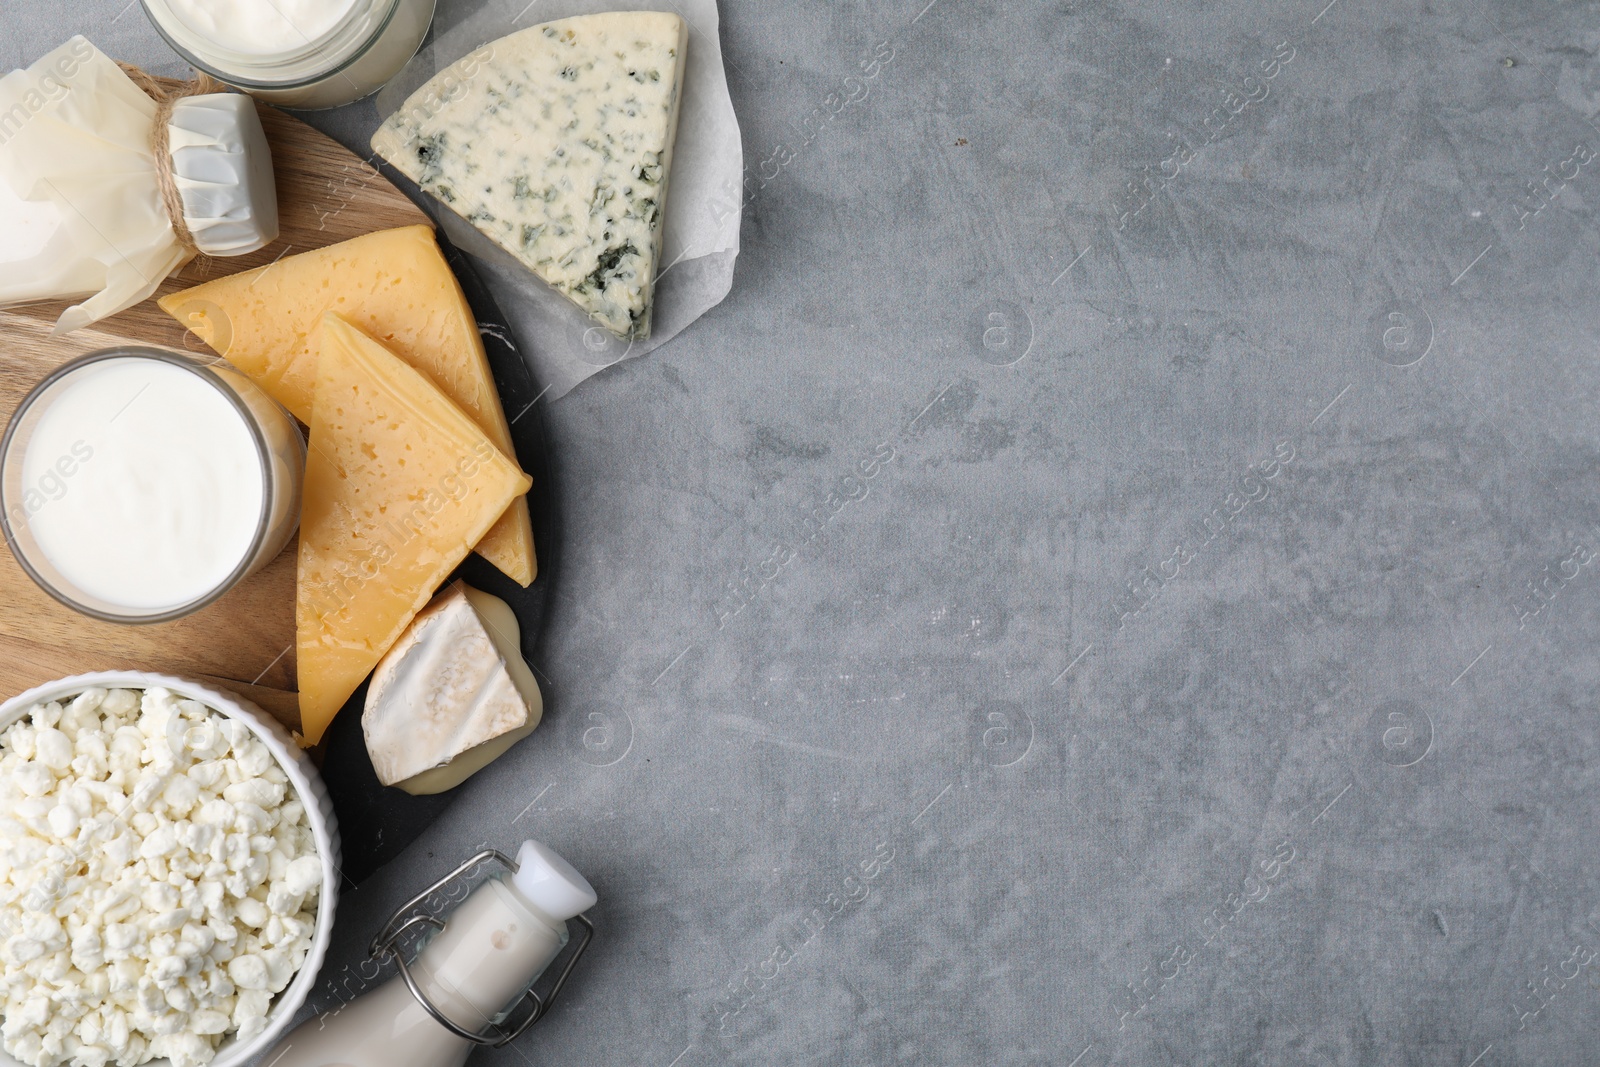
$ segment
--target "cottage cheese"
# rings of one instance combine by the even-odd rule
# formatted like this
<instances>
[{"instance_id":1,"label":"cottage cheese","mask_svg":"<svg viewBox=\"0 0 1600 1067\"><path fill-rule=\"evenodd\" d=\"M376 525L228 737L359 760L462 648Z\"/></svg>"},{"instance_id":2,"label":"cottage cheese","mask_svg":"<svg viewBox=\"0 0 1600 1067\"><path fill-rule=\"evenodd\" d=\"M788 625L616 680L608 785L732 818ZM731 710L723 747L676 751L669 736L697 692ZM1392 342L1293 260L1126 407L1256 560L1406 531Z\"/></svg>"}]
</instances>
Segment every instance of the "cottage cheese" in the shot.
<instances>
[{"instance_id":1,"label":"cottage cheese","mask_svg":"<svg viewBox=\"0 0 1600 1067\"><path fill-rule=\"evenodd\" d=\"M205 1065L231 1032L247 1039L262 1031L271 1001L301 967L312 941L322 868L303 805L269 750L241 723L159 687L143 691L90 689L70 701L39 704L0 735L0 1029L6 1053L34 1067L74 1064L129 1067L167 1056L175 1067Z\"/></svg>"}]
</instances>

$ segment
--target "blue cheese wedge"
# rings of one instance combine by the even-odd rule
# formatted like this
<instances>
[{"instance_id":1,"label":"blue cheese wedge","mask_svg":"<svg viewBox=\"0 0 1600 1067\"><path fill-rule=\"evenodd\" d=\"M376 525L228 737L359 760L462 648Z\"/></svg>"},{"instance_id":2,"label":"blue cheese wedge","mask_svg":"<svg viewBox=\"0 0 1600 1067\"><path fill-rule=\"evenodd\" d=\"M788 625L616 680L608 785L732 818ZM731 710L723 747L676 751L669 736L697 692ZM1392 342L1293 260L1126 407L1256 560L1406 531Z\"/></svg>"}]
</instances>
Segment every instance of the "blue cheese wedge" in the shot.
<instances>
[{"instance_id":1,"label":"blue cheese wedge","mask_svg":"<svg viewBox=\"0 0 1600 1067\"><path fill-rule=\"evenodd\" d=\"M542 717L542 697L529 666L521 655L519 625L510 607L498 598L457 581L425 608L376 667L369 686L362 721L367 750L380 782L419 796L453 789L533 731Z\"/></svg>"},{"instance_id":2,"label":"blue cheese wedge","mask_svg":"<svg viewBox=\"0 0 1600 1067\"><path fill-rule=\"evenodd\" d=\"M374 151L469 222L617 336L640 340L650 334L654 282L662 247L662 222L682 87L687 26L679 15L655 12L614 12L569 18L529 28L493 42L440 72L385 121L371 141Z\"/></svg>"}]
</instances>

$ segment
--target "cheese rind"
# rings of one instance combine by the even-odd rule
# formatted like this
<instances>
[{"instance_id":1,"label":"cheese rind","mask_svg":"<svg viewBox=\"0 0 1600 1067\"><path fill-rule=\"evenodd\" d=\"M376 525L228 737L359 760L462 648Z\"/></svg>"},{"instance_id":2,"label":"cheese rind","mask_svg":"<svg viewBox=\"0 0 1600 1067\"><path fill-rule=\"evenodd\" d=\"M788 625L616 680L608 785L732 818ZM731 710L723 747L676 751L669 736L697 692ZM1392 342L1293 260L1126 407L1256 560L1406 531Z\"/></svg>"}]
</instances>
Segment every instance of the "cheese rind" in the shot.
<instances>
[{"instance_id":1,"label":"cheese rind","mask_svg":"<svg viewBox=\"0 0 1600 1067\"><path fill-rule=\"evenodd\" d=\"M303 735L314 745L340 708L450 573L517 496L528 491L529 479L428 378L334 314L325 317L304 487L297 587L297 668Z\"/></svg>"},{"instance_id":2,"label":"cheese rind","mask_svg":"<svg viewBox=\"0 0 1600 1067\"><path fill-rule=\"evenodd\" d=\"M615 12L574 17L536 26L501 38L440 72L383 123L371 141L374 151L489 237L620 338L648 338L651 325L653 291L661 250L663 212L680 107L688 25L675 14L656 12Z\"/></svg>"},{"instance_id":3,"label":"cheese rind","mask_svg":"<svg viewBox=\"0 0 1600 1067\"><path fill-rule=\"evenodd\" d=\"M459 785L537 727L542 715L542 696L519 648L519 629L514 615L503 600L456 582L423 610L379 663L370 682L362 721L367 748L380 782L420 795L441 792Z\"/></svg>"},{"instance_id":4,"label":"cheese rind","mask_svg":"<svg viewBox=\"0 0 1600 1067\"><path fill-rule=\"evenodd\" d=\"M503 454L515 456L510 427L497 391L474 315L429 226L419 225L379 231L341 243L281 259L265 267L216 280L159 299L160 307L254 380L301 421L310 424L317 377L316 334L325 313L333 311L424 374L470 416ZM529 585L537 573L527 502L519 496L477 547L478 552L519 585Z\"/></svg>"}]
</instances>

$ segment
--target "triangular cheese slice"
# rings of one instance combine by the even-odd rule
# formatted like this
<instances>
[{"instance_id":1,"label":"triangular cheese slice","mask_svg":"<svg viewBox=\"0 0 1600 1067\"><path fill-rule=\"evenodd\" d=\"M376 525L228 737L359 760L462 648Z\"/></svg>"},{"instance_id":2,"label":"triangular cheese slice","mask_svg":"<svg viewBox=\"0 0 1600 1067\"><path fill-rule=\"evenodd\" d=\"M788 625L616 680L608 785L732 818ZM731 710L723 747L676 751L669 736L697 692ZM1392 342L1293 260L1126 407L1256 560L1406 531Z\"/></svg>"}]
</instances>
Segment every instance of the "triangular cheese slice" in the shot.
<instances>
[{"instance_id":1,"label":"triangular cheese slice","mask_svg":"<svg viewBox=\"0 0 1600 1067\"><path fill-rule=\"evenodd\" d=\"M519 647L519 622L505 601L456 581L422 610L375 668L369 683L362 721L368 754L380 782L419 795L441 792L460 784L534 729L542 716L542 695Z\"/></svg>"},{"instance_id":2,"label":"triangular cheese slice","mask_svg":"<svg viewBox=\"0 0 1600 1067\"><path fill-rule=\"evenodd\" d=\"M426 375L469 415L501 452L515 456L508 423L492 378L476 320L457 280L440 251L431 228L421 225L380 231L328 247L281 259L265 267L220 279L159 299L160 307L258 383L302 422L311 422L318 358L313 339L325 313L333 310ZM536 563L527 503L519 497L477 547L478 552L509 577L526 587L536 575Z\"/></svg>"},{"instance_id":3,"label":"triangular cheese slice","mask_svg":"<svg viewBox=\"0 0 1600 1067\"><path fill-rule=\"evenodd\" d=\"M530 480L429 379L332 313L323 322L302 509L297 587L297 662L302 734L315 745L336 713L437 589L517 495L527 492Z\"/></svg>"},{"instance_id":4,"label":"triangular cheese slice","mask_svg":"<svg viewBox=\"0 0 1600 1067\"><path fill-rule=\"evenodd\" d=\"M687 37L685 20L672 13L635 11L585 15L534 26L495 41L440 72L385 121L372 139L372 149L621 338L648 338L656 272L661 253L663 211L679 112Z\"/></svg>"}]
</instances>

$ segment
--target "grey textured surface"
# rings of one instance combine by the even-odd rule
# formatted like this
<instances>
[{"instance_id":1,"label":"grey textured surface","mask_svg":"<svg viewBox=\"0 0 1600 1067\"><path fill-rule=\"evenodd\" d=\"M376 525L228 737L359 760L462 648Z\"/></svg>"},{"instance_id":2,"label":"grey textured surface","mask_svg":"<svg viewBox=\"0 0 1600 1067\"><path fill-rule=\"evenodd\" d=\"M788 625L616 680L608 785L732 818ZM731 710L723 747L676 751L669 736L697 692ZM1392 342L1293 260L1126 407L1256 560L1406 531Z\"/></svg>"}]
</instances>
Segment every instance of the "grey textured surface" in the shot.
<instances>
[{"instance_id":1,"label":"grey textured surface","mask_svg":"<svg viewBox=\"0 0 1600 1067\"><path fill-rule=\"evenodd\" d=\"M517 1048L480 1056L480 1063L1397 1064L1594 1064L1600 975L1600 855L1595 844L1600 541L1595 197L1600 33L1596 2L984 3L973 0L773 4L727 0L722 35L752 178L736 286L727 301L660 352L597 377L548 410L566 523L556 607L538 651L551 714L534 738L478 778L434 832L347 902L322 1004L359 985L360 947L392 905L481 842L551 841L597 884L601 938L564 1004ZM9 2L1 58L15 64L82 30L113 54L175 71L135 6ZM357 146L378 118L367 103L314 121Z\"/></svg>"}]
</instances>

